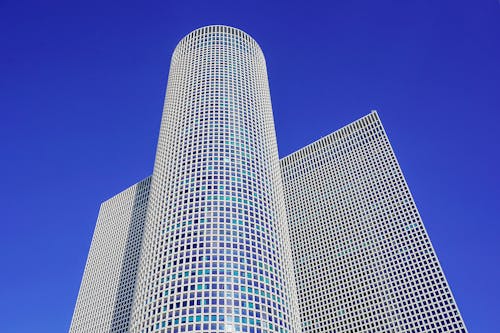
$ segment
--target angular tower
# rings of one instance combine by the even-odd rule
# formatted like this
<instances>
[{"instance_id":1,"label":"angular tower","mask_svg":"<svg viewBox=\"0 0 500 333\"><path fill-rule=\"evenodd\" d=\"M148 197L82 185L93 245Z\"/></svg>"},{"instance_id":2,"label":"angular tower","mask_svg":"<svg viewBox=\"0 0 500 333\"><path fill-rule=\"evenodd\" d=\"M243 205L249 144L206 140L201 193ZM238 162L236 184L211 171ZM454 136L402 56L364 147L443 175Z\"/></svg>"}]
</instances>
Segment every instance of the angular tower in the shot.
<instances>
[{"instance_id":1,"label":"angular tower","mask_svg":"<svg viewBox=\"0 0 500 333\"><path fill-rule=\"evenodd\" d=\"M282 159L281 163L293 254L303 333L360 332L441 332L466 333L465 326L393 151L377 113L372 113L344 127Z\"/></svg>"},{"instance_id":2,"label":"angular tower","mask_svg":"<svg viewBox=\"0 0 500 333\"><path fill-rule=\"evenodd\" d=\"M225 26L208 26L194 31L181 40L173 53L153 174L142 248L141 260L130 330L137 333L164 332L297 332L298 316L278 154L265 61L261 48L249 35L237 29Z\"/></svg>"},{"instance_id":3,"label":"angular tower","mask_svg":"<svg viewBox=\"0 0 500 333\"><path fill-rule=\"evenodd\" d=\"M151 180L150 176L102 203L100 209L77 300L69 332L74 333L124 333L128 332L129 321L135 287L147 206Z\"/></svg>"}]
</instances>

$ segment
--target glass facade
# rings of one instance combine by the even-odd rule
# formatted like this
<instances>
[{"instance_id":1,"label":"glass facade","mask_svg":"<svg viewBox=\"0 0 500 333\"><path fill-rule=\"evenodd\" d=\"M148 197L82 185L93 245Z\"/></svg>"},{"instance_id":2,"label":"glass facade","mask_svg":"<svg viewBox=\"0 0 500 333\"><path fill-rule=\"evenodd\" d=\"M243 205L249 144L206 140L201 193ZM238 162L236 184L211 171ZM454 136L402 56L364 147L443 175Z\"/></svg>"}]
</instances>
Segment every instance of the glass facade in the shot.
<instances>
[{"instance_id":1,"label":"glass facade","mask_svg":"<svg viewBox=\"0 0 500 333\"><path fill-rule=\"evenodd\" d=\"M225 26L208 26L193 31L179 42L172 57L153 175L115 196L102 204L70 329L71 333L109 333L246 332L256 333L407 332L444 332L465 333L466 329L380 120L375 111L279 161L265 60L261 49L249 35L237 29Z\"/></svg>"},{"instance_id":2,"label":"glass facade","mask_svg":"<svg viewBox=\"0 0 500 333\"><path fill-rule=\"evenodd\" d=\"M74 333L127 333L132 307L141 250L141 245L148 202L151 179L150 176L102 203L100 209L75 308L69 332Z\"/></svg>"},{"instance_id":3,"label":"glass facade","mask_svg":"<svg viewBox=\"0 0 500 333\"><path fill-rule=\"evenodd\" d=\"M281 163L294 262L303 333L356 332L442 332L465 333L466 329L403 175L377 113L372 113L282 159Z\"/></svg>"},{"instance_id":4,"label":"glass facade","mask_svg":"<svg viewBox=\"0 0 500 333\"><path fill-rule=\"evenodd\" d=\"M264 332L296 332L297 309L279 163L265 61L261 49L252 38L240 30L223 26L210 26L193 31L179 43L173 54L152 181L137 293L130 332Z\"/></svg>"}]
</instances>

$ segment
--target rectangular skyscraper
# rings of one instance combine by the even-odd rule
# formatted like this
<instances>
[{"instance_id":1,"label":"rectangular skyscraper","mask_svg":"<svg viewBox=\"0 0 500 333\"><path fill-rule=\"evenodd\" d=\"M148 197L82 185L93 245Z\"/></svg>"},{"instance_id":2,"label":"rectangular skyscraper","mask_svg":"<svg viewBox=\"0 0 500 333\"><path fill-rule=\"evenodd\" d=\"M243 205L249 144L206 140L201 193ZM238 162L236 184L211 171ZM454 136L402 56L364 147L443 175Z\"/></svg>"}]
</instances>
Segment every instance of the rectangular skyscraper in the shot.
<instances>
[{"instance_id":1,"label":"rectangular skyscraper","mask_svg":"<svg viewBox=\"0 0 500 333\"><path fill-rule=\"evenodd\" d=\"M303 332L465 332L467 332L426 231L377 113L372 113L282 159L281 164L284 187Z\"/></svg>"},{"instance_id":2,"label":"rectangular skyscraper","mask_svg":"<svg viewBox=\"0 0 500 333\"><path fill-rule=\"evenodd\" d=\"M148 201L151 178L150 176L102 203L99 213L73 317L70 329L70 333L123 333L128 332L128 327L135 286L147 205Z\"/></svg>"}]
</instances>

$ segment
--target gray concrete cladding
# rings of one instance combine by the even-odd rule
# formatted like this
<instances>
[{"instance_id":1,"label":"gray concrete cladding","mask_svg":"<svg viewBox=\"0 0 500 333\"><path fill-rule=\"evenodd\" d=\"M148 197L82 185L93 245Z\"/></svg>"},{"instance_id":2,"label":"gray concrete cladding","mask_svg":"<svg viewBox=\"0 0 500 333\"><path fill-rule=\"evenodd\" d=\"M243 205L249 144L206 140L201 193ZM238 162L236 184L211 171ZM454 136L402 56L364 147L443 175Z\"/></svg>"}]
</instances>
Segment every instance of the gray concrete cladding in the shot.
<instances>
[{"instance_id":1,"label":"gray concrete cladding","mask_svg":"<svg viewBox=\"0 0 500 333\"><path fill-rule=\"evenodd\" d=\"M374 112L282 159L281 164L292 245L300 311L303 332L466 332L465 326L395 156L377 114Z\"/></svg>"},{"instance_id":2,"label":"gray concrete cladding","mask_svg":"<svg viewBox=\"0 0 500 333\"><path fill-rule=\"evenodd\" d=\"M121 333L128 332L129 321L136 281L137 271L140 255L140 250L151 178L150 176L104 202L101 205L87 261L70 328L70 333L100 333L104 332Z\"/></svg>"},{"instance_id":3,"label":"gray concrete cladding","mask_svg":"<svg viewBox=\"0 0 500 333\"><path fill-rule=\"evenodd\" d=\"M239 30L224 26L209 26L194 31L181 40L173 53L153 174L138 282L130 331L139 333L160 332L298 332L298 313L277 148L265 60L260 48L250 36Z\"/></svg>"}]
</instances>

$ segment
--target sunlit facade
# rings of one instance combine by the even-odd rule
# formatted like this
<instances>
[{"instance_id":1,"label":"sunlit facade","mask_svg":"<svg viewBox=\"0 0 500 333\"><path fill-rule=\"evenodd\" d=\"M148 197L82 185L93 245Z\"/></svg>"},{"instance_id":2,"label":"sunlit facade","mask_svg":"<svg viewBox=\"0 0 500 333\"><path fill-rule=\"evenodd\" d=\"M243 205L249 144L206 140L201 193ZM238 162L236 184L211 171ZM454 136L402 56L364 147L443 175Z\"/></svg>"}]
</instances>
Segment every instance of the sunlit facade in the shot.
<instances>
[{"instance_id":1,"label":"sunlit facade","mask_svg":"<svg viewBox=\"0 0 500 333\"><path fill-rule=\"evenodd\" d=\"M71 333L122 333L235 332L265 333L396 332L467 332L379 118L374 112L279 161L265 59L260 47L248 34L228 26L208 26L193 31L179 42L172 57L154 167L153 175L102 203L70 329Z\"/></svg>"},{"instance_id":2,"label":"sunlit facade","mask_svg":"<svg viewBox=\"0 0 500 333\"><path fill-rule=\"evenodd\" d=\"M466 329L460 314L393 151L377 113L372 113L282 159L281 163L292 246L303 333L358 332L441 332L465 333Z\"/></svg>"},{"instance_id":3,"label":"sunlit facade","mask_svg":"<svg viewBox=\"0 0 500 333\"><path fill-rule=\"evenodd\" d=\"M143 333L154 332L297 332L298 315L279 163L265 61L261 49L251 37L242 31L227 26L209 26L194 31L181 40L173 53L151 187L137 288L130 331Z\"/></svg>"}]
</instances>

